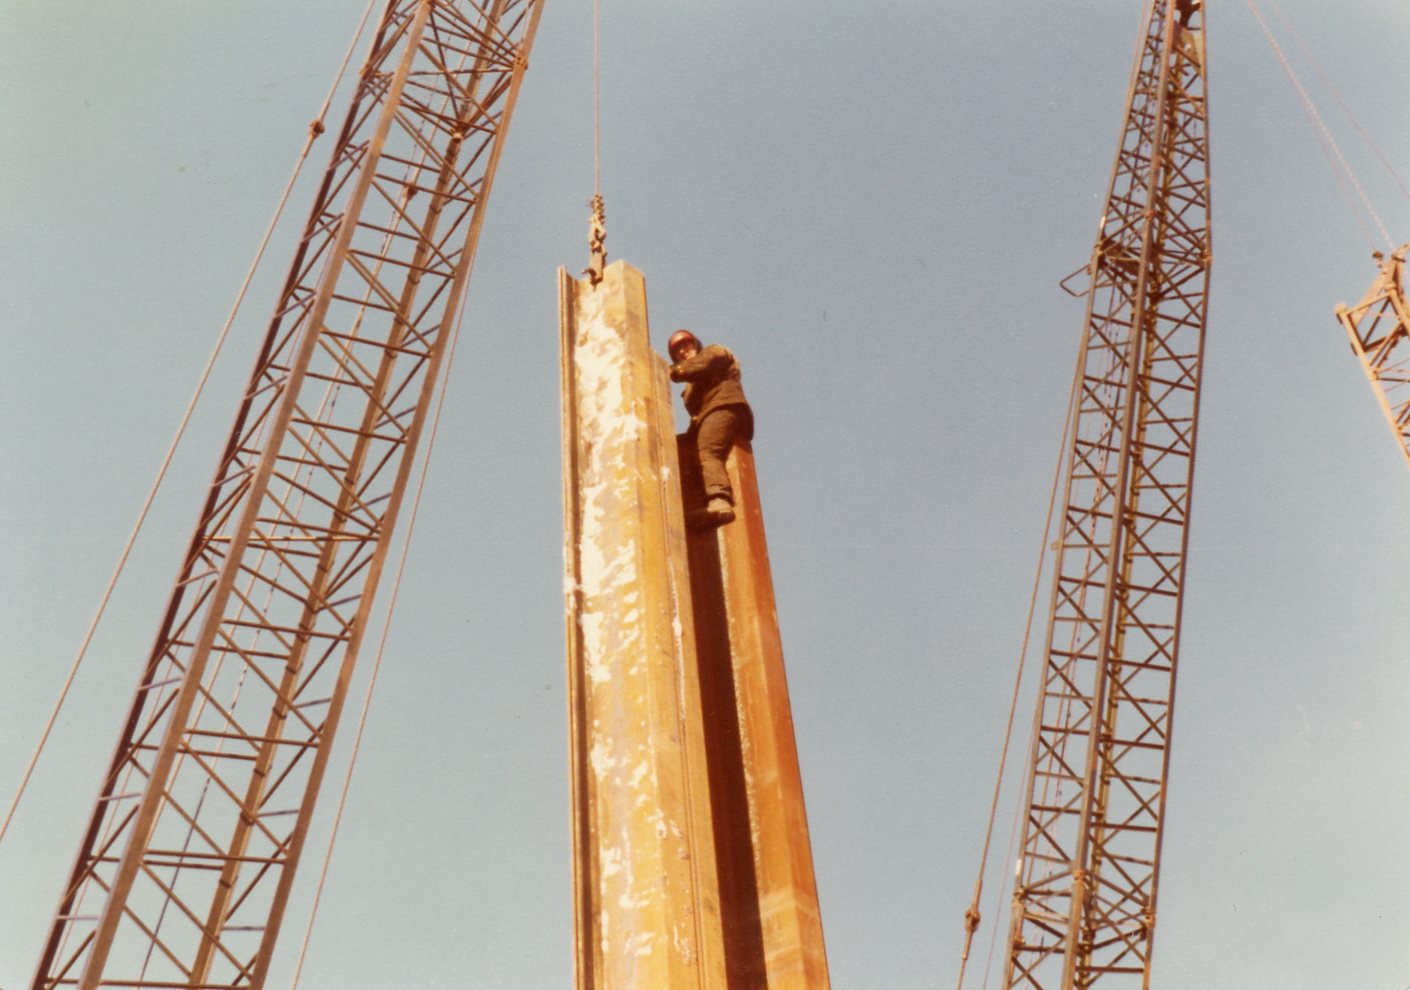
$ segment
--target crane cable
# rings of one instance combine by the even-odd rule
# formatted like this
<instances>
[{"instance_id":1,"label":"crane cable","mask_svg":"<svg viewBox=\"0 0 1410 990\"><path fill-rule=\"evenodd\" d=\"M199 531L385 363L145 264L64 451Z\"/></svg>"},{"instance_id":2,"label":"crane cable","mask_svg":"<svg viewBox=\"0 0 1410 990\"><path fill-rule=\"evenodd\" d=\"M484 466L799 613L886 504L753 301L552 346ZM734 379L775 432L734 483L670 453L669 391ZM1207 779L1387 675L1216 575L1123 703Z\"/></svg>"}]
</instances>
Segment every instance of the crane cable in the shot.
<instances>
[{"instance_id":1,"label":"crane cable","mask_svg":"<svg viewBox=\"0 0 1410 990\"><path fill-rule=\"evenodd\" d=\"M1016 886L1022 881L1024 861L1021 855L1015 860L1014 853L1022 824L1030 804L1035 801L1045 804L1061 801L1061 781L1057 783L1058 793L1049 793L1054 781L1045 778L1040 796L1034 783L1027 802L1015 800L1010 826L1010 831L1004 862L1015 862L1013 882ZM1061 457L1070 455L1072 446L1076 441L1075 434L1079 412L1075 407L1084 381L1089 375L1083 350L1079 347L1068 411L1067 429L1062 438L1058 464L1054 474L1061 475ZM1033 740L1041 730L1043 711L1041 704L1035 712L1028 755L1023 764L1023 779L1033 781L1036 756ZM988 988L999 935L999 925L993 925L981 985L984 990ZM1122 363L1114 353L1109 356L1108 364L1096 377L1107 381ZM1070 715L1072 701L1069 697L1063 701L1057 714L1058 723L1065 723ZM1112 452L1108 449L1103 451L1097 462L1099 472L1108 472ZM1069 652L1077 649L1076 639L1078 633L1074 630L1067 648ZM1049 550L1057 549L1056 542L1048 544L1045 531L1045 547ZM1055 505L1050 501L1049 522L1053 518ZM1064 741L1059 758L1064 758L1066 744ZM1049 655L1055 647L1050 637ZM1004 762L1000 763L1000 772L1003 772ZM1040 559L1039 574L1043 568ZM1035 592L1038 579L1035 574Z\"/></svg>"},{"instance_id":2,"label":"crane cable","mask_svg":"<svg viewBox=\"0 0 1410 990\"><path fill-rule=\"evenodd\" d=\"M1074 426L1074 414L1082 379L1082 366L1079 360L1070 390L1057 462L1054 471L1044 529L1035 570L1011 699L987 825L972 900L964 915L965 935L956 987L962 989L973 936L978 929L981 918L979 907L998 807L1028 655L1031 636L1043 574L1046 570L1058 493Z\"/></svg>"},{"instance_id":3,"label":"crane cable","mask_svg":"<svg viewBox=\"0 0 1410 990\"><path fill-rule=\"evenodd\" d=\"M1319 61L1293 25L1282 11L1276 0L1269 0L1269 4L1286 30L1293 38L1303 53L1311 63L1315 72L1333 96L1350 122L1392 178L1403 195L1410 201L1410 188L1368 131L1363 127L1340 92L1330 79Z\"/></svg>"},{"instance_id":4,"label":"crane cable","mask_svg":"<svg viewBox=\"0 0 1410 990\"><path fill-rule=\"evenodd\" d=\"M450 341L446 351L445 367L427 437L426 449L408 517L406 536L402 544L383 616L377 651L373 660L359 718L315 889L290 984L290 990L297 990L316 921L370 711L373 696L385 654L387 642L432 457L461 331L468 293L463 291L452 320ZM423 141L428 128L423 125L420 135Z\"/></svg>"},{"instance_id":5,"label":"crane cable","mask_svg":"<svg viewBox=\"0 0 1410 990\"><path fill-rule=\"evenodd\" d=\"M1004 862L1014 862L1021 866L1014 858L1014 850L1018 837L1020 824L1026 811L1026 806L1015 801L1008 843ZM981 986L987 990L999 934L999 925L994 925L991 929L991 936L986 957L986 963ZM1030 774L1033 760L1032 753L1025 762L1024 771L1026 780ZM1018 882L1018 875L1015 871L1015 882Z\"/></svg>"},{"instance_id":6,"label":"crane cable","mask_svg":"<svg viewBox=\"0 0 1410 990\"><path fill-rule=\"evenodd\" d=\"M1393 249L1394 243L1387 229L1371 203L1354 170L1347 160L1265 20L1255 0L1246 0L1248 6L1263 31L1297 94L1316 132L1345 196L1373 251L1377 249L1374 238L1349 194L1353 188L1364 208L1379 230L1387 246Z\"/></svg>"},{"instance_id":7,"label":"crane cable","mask_svg":"<svg viewBox=\"0 0 1410 990\"><path fill-rule=\"evenodd\" d=\"M589 203L592 212L589 227L589 265L583 272L594 289L602 280L607 261L604 199L601 190L601 57L600 0L593 0L593 125L594 193Z\"/></svg>"},{"instance_id":8,"label":"crane cable","mask_svg":"<svg viewBox=\"0 0 1410 990\"><path fill-rule=\"evenodd\" d=\"M3 840L91 644L125 566L205 388L295 185L315 141L324 131L324 120L377 0L370 0L330 88L315 118L310 122L305 142L230 310L200 376L195 390L185 410L118 560L60 691L57 700L0 825L0 843Z\"/></svg>"},{"instance_id":9,"label":"crane cable","mask_svg":"<svg viewBox=\"0 0 1410 990\"><path fill-rule=\"evenodd\" d=\"M594 79L594 191L596 197L601 197L601 91L600 0L594 0L593 13Z\"/></svg>"},{"instance_id":10,"label":"crane cable","mask_svg":"<svg viewBox=\"0 0 1410 990\"><path fill-rule=\"evenodd\" d=\"M383 661L389 632L421 503L431 459L434 449L460 334L468 293L462 293L455 317L437 402L427 437L427 445L408 519L406 536L402 544L395 573L383 619L377 652L373 662L363 703L318 880L289 990L297 988L320 904L370 710L373 693Z\"/></svg>"},{"instance_id":11,"label":"crane cable","mask_svg":"<svg viewBox=\"0 0 1410 990\"><path fill-rule=\"evenodd\" d=\"M1071 435L1073 407L1077 399L1079 379L1073 380L1058 466L1054 475L1046 524L1033 585L991 806L973 897L965 915L965 938L956 990L962 990L972 938L980 923L979 907L995 821L1027 656L1042 574L1045 570L1058 487L1062 473L1063 458ZM1393 241L1355 173L1273 35L1254 0L1246 0L1296 91L1312 123L1352 211L1374 249L1375 241L1350 195L1351 188L1389 246ZM1344 100L1327 78L1314 57L1307 53L1319 75L1330 89L1354 126L1392 176L1403 194L1410 198L1410 192L1374 141L1356 119ZM1305 52L1306 48L1273 0L1268 0ZM983 983L987 986L989 973L987 966ZM1010 853L1015 838L1010 834Z\"/></svg>"}]
</instances>

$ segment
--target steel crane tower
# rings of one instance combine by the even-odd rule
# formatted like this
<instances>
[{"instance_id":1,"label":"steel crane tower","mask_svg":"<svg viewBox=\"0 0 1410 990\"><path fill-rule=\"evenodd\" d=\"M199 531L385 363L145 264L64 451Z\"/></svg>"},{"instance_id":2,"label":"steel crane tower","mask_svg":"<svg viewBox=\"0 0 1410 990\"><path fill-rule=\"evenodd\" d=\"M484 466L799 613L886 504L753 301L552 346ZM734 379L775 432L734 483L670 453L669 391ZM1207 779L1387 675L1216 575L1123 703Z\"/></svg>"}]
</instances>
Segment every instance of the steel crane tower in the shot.
<instances>
[{"instance_id":1,"label":"steel crane tower","mask_svg":"<svg viewBox=\"0 0 1410 990\"><path fill-rule=\"evenodd\" d=\"M416 451L469 276L484 210L540 13L539 0L388 0L250 377L150 653L140 664L140 678L36 970L34 990L66 987L258 988L264 983Z\"/></svg>"},{"instance_id":2,"label":"steel crane tower","mask_svg":"<svg viewBox=\"0 0 1410 990\"><path fill-rule=\"evenodd\" d=\"M1404 456L1410 462L1410 343L1410 302L1404 292L1404 266L1410 243L1396 249L1388 259L1378 251L1375 256L1379 270L1377 278L1361 301L1355 307L1337 306L1336 315L1347 332L1352 349L1357 356Z\"/></svg>"},{"instance_id":3,"label":"steel crane tower","mask_svg":"<svg viewBox=\"0 0 1410 990\"><path fill-rule=\"evenodd\" d=\"M1085 329L1079 357L1042 686L1036 707L1023 836L1013 904L1006 988L1148 987L1150 976L1197 425L1210 253L1204 12L1201 0L1148 0L1131 80L1123 132L1091 261Z\"/></svg>"}]
</instances>

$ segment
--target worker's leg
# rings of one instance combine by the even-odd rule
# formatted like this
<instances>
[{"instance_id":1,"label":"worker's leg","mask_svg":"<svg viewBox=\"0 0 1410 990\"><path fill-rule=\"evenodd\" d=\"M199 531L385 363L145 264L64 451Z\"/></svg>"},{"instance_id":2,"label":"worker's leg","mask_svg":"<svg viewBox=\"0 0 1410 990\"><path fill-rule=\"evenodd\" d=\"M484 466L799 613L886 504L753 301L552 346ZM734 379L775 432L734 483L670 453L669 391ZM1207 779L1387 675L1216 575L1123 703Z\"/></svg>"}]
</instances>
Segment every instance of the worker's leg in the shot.
<instances>
[{"instance_id":1,"label":"worker's leg","mask_svg":"<svg viewBox=\"0 0 1410 990\"><path fill-rule=\"evenodd\" d=\"M734 409L726 408L710 412L699 423L696 441L706 499L723 498L733 504L733 497L725 463L735 438L739 423L739 415Z\"/></svg>"}]
</instances>

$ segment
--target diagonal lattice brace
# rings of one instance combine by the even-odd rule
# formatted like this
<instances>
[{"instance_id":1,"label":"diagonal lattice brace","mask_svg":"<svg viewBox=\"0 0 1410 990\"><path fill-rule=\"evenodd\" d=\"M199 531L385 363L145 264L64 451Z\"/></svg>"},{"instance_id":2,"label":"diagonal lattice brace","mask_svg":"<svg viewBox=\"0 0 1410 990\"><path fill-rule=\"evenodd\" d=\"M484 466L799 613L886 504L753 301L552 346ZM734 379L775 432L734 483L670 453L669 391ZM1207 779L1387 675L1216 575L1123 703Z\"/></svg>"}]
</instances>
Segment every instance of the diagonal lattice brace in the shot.
<instances>
[{"instance_id":1,"label":"diagonal lattice brace","mask_svg":"<svg viewBox=\"0 0 1410 990\"><path fill-rule=\"evenodd\" d=\"M1196 0L1149 0L1128 92L1126 119L1088 272L1091 278L1047 636L1047 659L1037 708L1027 793L1029 807L1015 892L1006 988L1148 987L1165 794L1202 359L1210 245L1203 4Z\"/></svg>"},{"instance_id":2,"label":"diagonal lattice brace","mask_svg":"<svg viewBox=\"0 0 1410 990\"><path fill-rule=\"evenodd\" d=\"M1404 456L1410 463L1410 342L1410 305L1404 291L1404 264L1410 244L1399 246L1388 259L1378 251L1375 255L1379 270L1376 280L1361 301L1353 307L1339 305L1336 310L1337 318L1347 332L1350 342Z\"/></svg>"},{"instance_id":3,"label":"diagonal lattice brace","mask_svg":"<svg viewBox=\"0 0 1410 990\"><path fill-rule=\"evenodd\" d=\"M484 209L539 16L539 0L388 0L262 343L136 692L37 968L34 990L68 986L258 987L263 984L452 326L464 294Z\"/></svg>"}]
</instances>

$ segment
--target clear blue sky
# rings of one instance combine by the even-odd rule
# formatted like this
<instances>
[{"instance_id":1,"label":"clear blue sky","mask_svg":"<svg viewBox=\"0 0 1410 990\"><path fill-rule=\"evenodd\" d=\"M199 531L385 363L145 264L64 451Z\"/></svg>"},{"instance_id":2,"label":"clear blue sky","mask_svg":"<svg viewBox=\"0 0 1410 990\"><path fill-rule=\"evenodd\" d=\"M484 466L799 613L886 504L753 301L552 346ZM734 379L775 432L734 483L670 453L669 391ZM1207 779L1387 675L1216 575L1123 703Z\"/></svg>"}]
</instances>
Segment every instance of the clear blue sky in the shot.
<instances>
[{"instance_id":1,"label":"clear blue sky","mask_svg":"<svg viewBox=\"0 0 1410 990\"><path fill-rule=\"evenodd\" d=\"M1088 258L1115 147L1140 3L901 2L877 10L835 0L693 3L604 0L604 183L611 253L645 272L657 338L683 325L738 352L760 425L756 446L834 985L841 990L952 987L1082 315L1056 282ZM1410 656L1410 479L1331 310L1361 296L1374 274L1368 248L1251 13L1232 0L1210 4L1215 267L1156 960L1159 987L1403 990L1410 984ZM96 4L0 0L0 289L6 386L0 394L0 798L7 802L361 9L343 1ZM555 269L583 267L591 183L591 3L549 0L487 219L445 418L372 717L303 987L546 988L572 984ZM275 250L0 858L0 988L26 985L288 253ZM1285 1L1283 8L1391 160L1406 167L1410 9L1392 0ZM1410 206L1363 147L1310 67L1298 64L1395 238L1410 239ZM271 986L286 986L302 921L290 924ZM975 978L1000 908L987 902ZM307 869L292 912L307 905Z\"/></svg>"}]
</instances>

